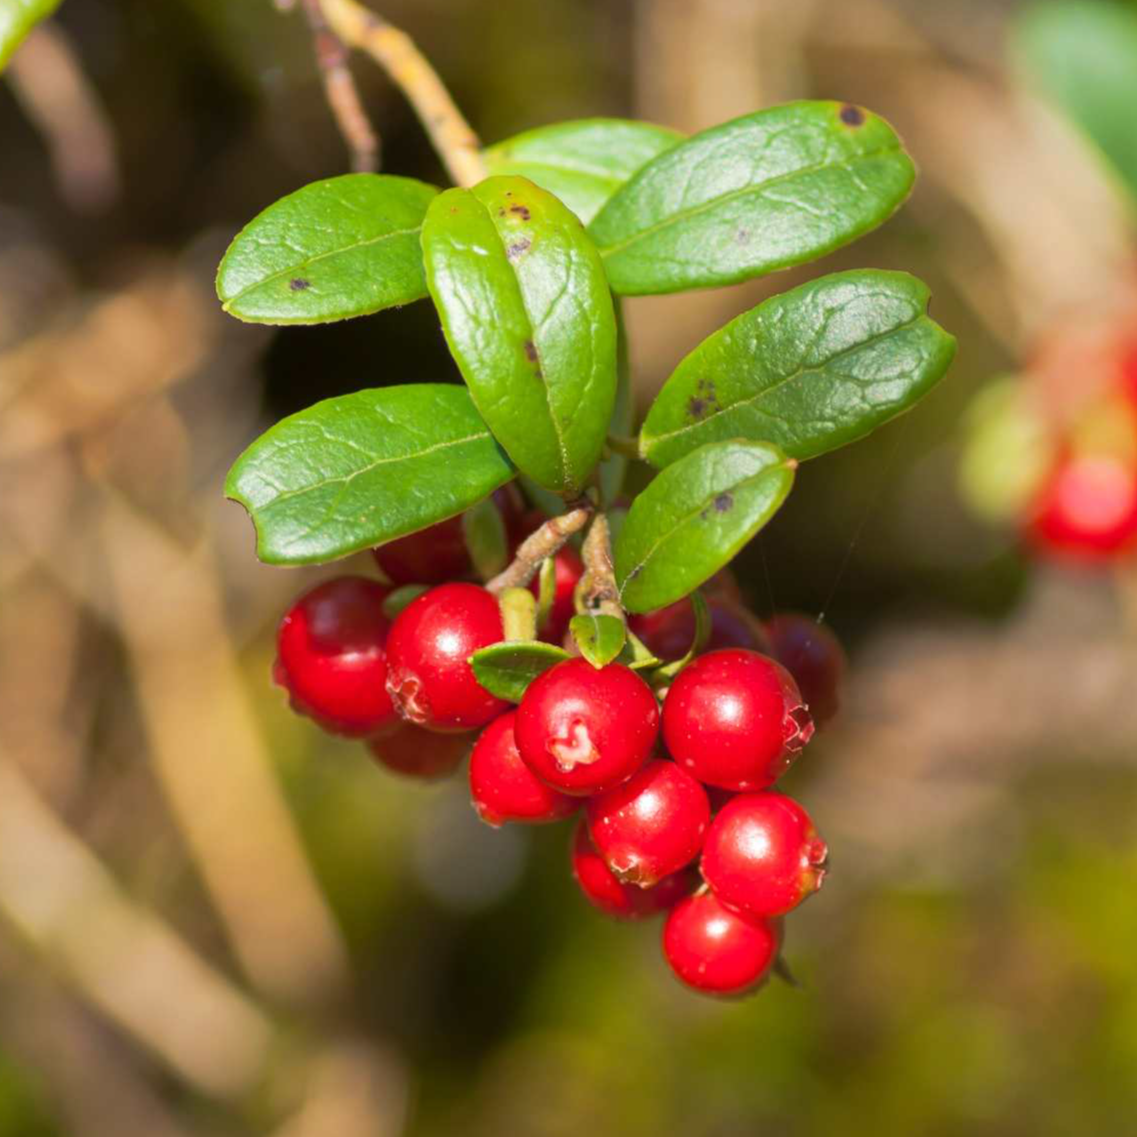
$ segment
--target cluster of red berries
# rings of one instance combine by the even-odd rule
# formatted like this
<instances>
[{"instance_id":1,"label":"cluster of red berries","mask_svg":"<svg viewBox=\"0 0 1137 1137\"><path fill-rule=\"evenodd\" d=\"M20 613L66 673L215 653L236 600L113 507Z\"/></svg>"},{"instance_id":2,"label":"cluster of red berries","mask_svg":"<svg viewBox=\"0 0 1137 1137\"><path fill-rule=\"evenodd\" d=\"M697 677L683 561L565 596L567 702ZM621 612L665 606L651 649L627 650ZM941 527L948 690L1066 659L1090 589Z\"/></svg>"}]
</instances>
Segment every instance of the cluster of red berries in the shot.
<instances>
[{"instance_id":1,"label":"cluster of red berries","mask_svg":"<svg viewBox=\"0 0 1137 1137\"><path fill-rule=\"evenodd\" d=\"M726 996L751 990L764 980L779 958L782 917L821 886L828 850L801 804L771 789L822 722L833 714L844 657L832 635L804 617L780 616L762 626L729 594L712 596L710 649L680 670L667 688L654 690L638 672L618 662L597 668L580 656L559 662L532 681L517 707L497 698L476 682L471 654L504 638L498 599L476 583L444 582L417 596L390 621L384 613L387 585L349 575L317 586L299 599L280 624L275 675L298 710L337 734L363 738L378 762L400 773L432 778L453 772L470 749L471 732L480 730L469 758L469 784L474 809L489 825L550 823L581 813L571 848L572 871L587 900L608 915L630 919L667 911L663 951L676 976L695 989ZM375 550L385 576L399 583L470 571L463 547L437 527ZM682 656L693 642L695 609L687 600L646 616L631 618L631 628L659 658ZM556 598L544 638L560 641L565 635L582 562L567 546L556 554Z\"/></svg>"}]
</instances>

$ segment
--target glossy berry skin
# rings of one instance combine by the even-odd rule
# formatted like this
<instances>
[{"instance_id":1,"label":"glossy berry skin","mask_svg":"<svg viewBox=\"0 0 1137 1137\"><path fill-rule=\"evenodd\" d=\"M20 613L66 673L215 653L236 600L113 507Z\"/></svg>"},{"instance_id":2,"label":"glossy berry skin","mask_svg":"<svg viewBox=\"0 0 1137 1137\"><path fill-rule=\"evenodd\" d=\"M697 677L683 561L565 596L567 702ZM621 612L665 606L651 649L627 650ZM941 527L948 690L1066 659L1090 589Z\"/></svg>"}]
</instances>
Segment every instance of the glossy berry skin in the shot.
<instances>
[{"instance_id":1,"label":"glossy berry skin","mask_svg":"<svg viewBox=\"0 0 1137 1137\"><path fill-rule=\"evenodd\" d=\"M402 721L393 731L367 741L366 746L377 763L394 773L425 780L442 779L454 773L471 749L472 737L468 734L441 734L427 731Z\"/></svg>"},{"instance_id":2,"label":"glossy berry skin","mask_svg":"<svg viewBox=\"0 0 1137 1137\"><path fill-rule=\"evenodd\" d=\"M680 672L668 690L663 709L663 730L665 742L674 759L702 782L727 790L756 790L774 784L813 735L814 726L793 678L780 664L762 654L730 648L700 656Z\"/></svg>"},{"instance_id":3,"label":"glossy berry skin","mask_svg":"<svg viewBox=\"0 0 1137 1137\"><path fill-rule=\"evenodd\" d=\"M773 792L740 795L724 806L713 819L706 837L701 864L702 877L725 906L750 918L770 918L786 914L820 888L827 871L828 850L803 807L791 798Z\"/></svg>"},{"instance_id":4,"label":"glossy berry skin","mask_svg":"<svg viewBox=\"0 0 1137 1137\"><path fill-rule=\"evenodd\" d=\"M770 645L770 653L793 677L815 723L819 727L831 721L839 711L841 689L846 668L846 658L840 643L829 627L807 616L795 613L781 613L765 623L765 629Z\"/></svg>"},{"instance_id":5,"label":"glossy berry skin","mask_svg":"<svg viewBox=\"0 0 1137 1137\"><path fill-rule=\"evenodd\" d=\"M1039 552L1061 558L1086 561L1103 561L1137 550L1137 464L1112 455L1085 454L1071 457L1060 462L1043 488L1036 502L1028 528L1028 538Z\"/></svg>"},{"instance_id":6,"label":"glossy berry skin","mask_svg":"<svg viewBox=\"0 0 1137 1137\"><path fill-rule=\"evenodd\" d=\"M691 647L695 633L695 616L691 601L686 598L662 609L629 618L629 628L655 656L665 661L681 659ZM711 627L704 651L735 647L756 651L769 651L759 622L744 609L742 605L726 598L708 599Z\"/></svg>"},{"instance_id":7,"label":"glossy berry skin","mask_svg":"<svg viewBox=\"0 0 1137 1137\"><path fill-rule=\"evenodd\" d=\"M781 922L776 920L749 921L725 908L711 892L702 892L682 900L671 910L663 929L663 953L674 974L687 986L700 993L722 996L739 996L754 990L767 978L777 960L782 938Z\"/></svg>"},{"instance_id":8,"label":"glossy berry skin","mask_svg":"<svg viewBox=\"0 0 1137 1137\"><path fill-rule=\"evenodd\" d=\"M518 709L515 732L522 759L539 778L562 792L573 795L592 795L620 784L638 770L650 755L658 736L659 716L656 700L648 685L631 669L614 663L597 670L582 658L566 660L546 671L529 685Z\"/></svg>"},{"instance_id":9,"label":"glossy berry skin","mask_svg":"<svg viewBox=\"0 0 1137 1137\"><path fill-rule=\"evenodd\" d=\"M574 612L574 591L584 570L583 562L572 547L565 546L556 553L554 560L554 596L547 623L541 631L541 638L546 642L560 644L563 640ZM535 577L530 583L529 587L534 596L539 596L539 577Z\"/></svg>"},{"instance_id":10,"label":"glossy berry skin","mask_svg":"<svg viewBox=\"0 0 1137 1137\"><path fill-rule=\"evenodd\" d=\"M700 783L672 761L652 760L619 786L590 798L586 808L587 823L594 846L620 881L647 887L690 864L699 853L710 821L710 808L706 792Z\"/></svg>"},{"instance_id":11,"label":"glossy berry skin","mask_svg":"<svg viewBox=\"0 0 1137 1137\"><path fill-rule=\"evenodd\" d=\"M307 715L329 731L350 737L363 737L394 726L399 718L385 687L388 668L385 646L390 626L381 606L389 590L376 582L361 577L345 576L322 583L300 597L285 615L278 629L274 679L289 692L293 709Z\"/></svg>"},{"instance_id":12,"label":"glossy berry skin","mask_svg":"<svg viewBox=\"0 0 1137 1137\"><path fill-rule=\"evenodd\" d=\"M372 550L376 562L386 578L396 585L417 583L426 584L439 584L469 575L471 571L471 564L464 533L462 515L457 515L425 529L387 543Z\"/></svg>"},{"instance_id":13,"label":"glossy berry skin","mask_svg":"<svg viewBox=\"0 0 1137 1137\"><path fill-rule=\"evenodd\" d=\"M487 590L472 584L454 583L436 587L413 600L394 621L387 640L388 668L387 689L402 716L419 727L441 732L462 732L483 726L508 709L508 704L490 694L477 683L469 659L473 652L503 639L503 628L498 602Z\"/></svg>"},{"instance_id":14,"label":"glossy berry skin","mask_svg":"<svg viewBox=\"0 0 1137 1137\"><path fill-rule=\"evenodd\" d=\"M580 800L560 793L539 780L522 761L514 736L515 712L509 712L496 719L484 729L473 749L469 770L469 780L472 803L481 820L495 827L510 822L537 824L556 821L571 816L580 806Z\"/></svg>"},{"instance_id":15,"label":"glossy berry skin","mask_svg":"<svg viewBox=\"0 0 1137 1137\"><path fill-rule=\"evenodd\" d=\"M665 878L653 886L645 888L622 882L612 873L590 839L586 822L582 819L576 828L571 848L571 864L573 875L585 897L595 908L614 918L632 920L654 915L666 910L692 892L698 885L697 873L692 869L686 869Z\"/></svg>"}]
</instances>

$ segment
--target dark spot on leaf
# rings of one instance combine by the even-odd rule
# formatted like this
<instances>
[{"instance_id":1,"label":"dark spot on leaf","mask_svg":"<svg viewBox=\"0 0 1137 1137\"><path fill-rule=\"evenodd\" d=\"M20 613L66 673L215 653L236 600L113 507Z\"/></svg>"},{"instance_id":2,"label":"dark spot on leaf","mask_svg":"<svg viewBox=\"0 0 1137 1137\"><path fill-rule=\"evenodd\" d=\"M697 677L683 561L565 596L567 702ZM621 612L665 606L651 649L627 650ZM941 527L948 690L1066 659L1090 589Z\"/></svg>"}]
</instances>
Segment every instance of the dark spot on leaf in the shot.
<instances>
[{"instance_id":1,"label":"dark spot on leaf","mask_svg":"<svg viewBox=\"0 0 1137 1137\"><path fill-rule=\"evenodd\" d=\"M714 499L713 504L716 512L721 513L728 512L733 506L733 496L727 492L718 494Z\"/></svg>"},{"instance_id":2,"label":"dark spot on leaf","mask_svg":"<svg viewBox=\"0 0 1137 1137\"><path fill-rule=\"evenodd\" d=\"M865 113L861 108L851 104L844 104L841 108L839 113L842 122L851 127L857 127L862 125L865 121Z\"/></svg>"},{"instance_id":3,"label":"dark spot on leaf","mask_svg":"<svg viewBox=\"0 0 1137 1137\"><path fill-rule=\"evenodd\" d=\"M507 258L512 261L516 260L531 247L531 241L527 238L523 238L507 246L506 250Z\"/></svg>"},{"instance_id":4,"label":"dark spot on leaf","mask_svg":"<svg viewBox=\"0 0 1137 1137\"><path fill-rule=\"evenodd\" d=\"M526 221L530 220L531 215L528 207L519 203L515 203L509 207L509 212L519 215L521 219Z\"/></svg>"},{"instance_id":5,"label":"dark spot on leaf","mask_svg":"<svg viewBox=\"0 0 1137 1137\"><path fill-rule=\"evenodd\" d=\"M632 570L628 575L626 583L635 579L643 571L643 565L639 565Z\"/></svg>"},{"instance_id":6,"label":"dark spot on leaf","mask_svg":"<svg viewBox=\"0 0 1137 1137\"><path fill-rule=\"evenodd\" d=\"M697 421L721 409L717 398L714 381L704 378L699 380L696 385L696 393L688 400L687 409L689 418Z\"/></svg>"},{"instance_id":7,"label":"dark spot on leaf","mask_svg":"<svg viewBox=\"0 0 1137 1137\"><path fill-rule=\"evenodd\" d=\"M748 229L744 228L739 228L735 234L735 240L737 244L742 245L747 244L750 238L750 233Z\"/></svg>"},{"instance_id":8,"label":"dark spot on leaf","mask_svg":"<svg viewBox=\"0 0 1137 1137\"><path fill-rule=\"evenodd\" d=\"M299 278L295 278L290 281L290 289L293 291L303 291L310 287L310 280Z\"/></svg>"},{"instance_id":9,"label":"dark spot on leaf","mask_svg":"<svg viewBox=\"0 0 1137 1137\"><path fill-rule=\"evenodd\" d=\"M498 212L498 217L503 217L506 215L506 211L504 207L499 207Z\"/></svg>"},{"instance_id":10,"label":"dark spot on leaf","mask_svg":"<svg viewBox=\"0 0 1137 1137\"><path fill-rule=\"evenodd\" d=\"M523 348L527 359L534 367L535 374L539 378L543 377L538 350L535 344L530 339L523 342Z\"/></svg>"}]
</instances>

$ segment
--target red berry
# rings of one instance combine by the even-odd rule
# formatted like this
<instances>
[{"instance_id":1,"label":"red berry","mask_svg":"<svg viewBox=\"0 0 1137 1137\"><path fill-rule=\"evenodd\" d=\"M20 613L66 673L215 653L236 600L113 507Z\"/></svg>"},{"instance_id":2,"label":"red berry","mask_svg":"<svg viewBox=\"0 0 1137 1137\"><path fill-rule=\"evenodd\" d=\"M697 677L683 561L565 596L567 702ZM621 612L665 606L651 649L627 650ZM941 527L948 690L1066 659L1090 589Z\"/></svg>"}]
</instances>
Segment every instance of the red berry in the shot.
<instances>
[{"instance_id":1,"label":"red berry","mask_svg":"<svg viewBox=\"0 0 1137 1137\"><path fill-rule=\"evenodd\" d=\"M688 986L702 993L727 996L743 994L753 990L765 980L776 962L782 939L781 921L771 920L748 921L725 908L712 893L704 892L686 898L676 905L669 914L663 930L663 949L665 958L677 977Z\"/></svg>"},{"instance_id":2,"label":"red berry","mask_svg":"<svg viewBox=\"0 0 1137 1137\"><path fill-rule=\"evenodd\" d=\"M469 575L471 567L461 514L373 549L373 556L385 576L396 585L415 583L436 584Z\"/></svg>"},{"instance_id":3,"label":"red berry","mask_svg":"<svg viewBox=\"0 0 1137 1137\"><path fill-rule=\"evenodd\" d=\"M455 772L470 749L472 736L465 734L441 734L427 731L407 723L402 723L391 732L368 740L366 745L378 763L395 773L429 780L445 777Z\"/></svg>"},{"instance_id":4,"label":"red berry","mask_svg":"<svg viewBox=\"0 0 1137 1137\"><path fill-rule=\"evenodd\" d=\"M1064 459L1057 467L1045 485L1036 503L1028 529L1030 540L1041 552L1085 560L1106 559L1137 548L1137 464L1112 455L1088 454Z\"/></svg>"},{"instance_id":5,"label":"red berry","mask_svg":"<svg viewBox=\"0 0 1137 1137\"><path fill-rule=\"evenodd\" d=\"M806 616L794 613L781 613L767 622L765 628L771 647L771 653L793 676L815 724L819 726L832 720L839 709L840 695L846 664L844 652L838 640L828 626Z\"/></svg>"},{"instance_id":6,"label":"red berry","mask_svg":"<svg viewBox=\"0 0 1137 1137\"><path fill-rule=\"evenodd\" d=\"M664 739L672 757L702 782L729 790L753 790L768 787L782 775L813 734L814 726L793 678L779 663L758 653L731 648L700 656L680 672L668 690L663 711Z\"/></svg>"},{"instance_id":7,"label":"red berry","mask_svg":"<svg viewBox=\"0 0 1137 1137\"><path fill-rule=\"evenodd\" d=\"M772 792L740 795L724 806L714 818L707 833L701 864L703 878L724 905L752 918L769 918L787 913L819 889L826 874L828 850L805 810L794 799Z\"/></svg>"},{"instance_id":8,"label":"red berry","mask_svg":"<svg viewBox=\"0 0 1137 1137\"><path fill-rule=\"evenodd\" d=\"M381 607L388 590L377 582L349 575L331 580L308 591L291 607L279 625L274 679L290 693L292 706L328 730L351 737L363 737L397 724L398 716L385 688L388 667L385 645L390 627Z\"/></svg>"},{"instance_id":9,"label":"red berry","mask_svg":"<svg viewBox=\"0 0 1137 1137\"><path fill-rule=\"evenodd\" d=\"M584 570L583 563L577 553L570 546L564 546L554 557L554 597L547 624L540 637L547 642L559 644L563 640L574 611L574 591ZM539 597L539 578L535 577L530 584L530 592Z\"/></svg>"},{"instance_id":10,"label":"red berry","mask_svg":"<svg viewBox=\"0 0 1137 1137\"><path fill-rule=\"evenodd\" d=\"M515 731L522 758L538 777L566 794L590 795L615 786L629 778L649 757L658 735L659 715L655 698L647 684L631 669L616 663L597 669L582 658L563 661L539 676L527 689L518 710Z\"/></svg>"},{"instance_id":11,"label":"red berry","mask_svg":"<svg viewBox=\"0 0 1137 1137\"><path fill-rule=\"evenodd\" d=\"M580 800L560 793L539 780L522 761L514 736L515 712L510 712L494 720L480 735L472 753L469 774L472 803L480 819L493 826L499 826L508 821L528 823L552 822L569 816L579 808Z\"/></svg>"},{"instance_id":12,"label":"red berry","mask_svg":"<svg viewBox=\"0 0 1137 1137\"><path fill-rule=\"evenodd\" d=\"M621 919L636 919L656 914L667 909L694 890L698 883L697 874L691 869L683 870L665 878L652 887L644 888L621 882L611 871L592 843L583 818L575 830L571 851L571 862L573 875L586 898L594 907L611 916Z\"/></svg>"},{"instance_id":13,"label":"red berry","mask_svg":"<svg viewBox=\"0 0 1137 1137\"><path fill-rule=\"evenodd\" d=\"M620 881L648 887L689 864L699 854L710 819L710 809L705 790L696 780L671 761L655 760L640 768L627 782L589 799L585 812L594 846Z\"/></svg>"},{"instance_id":14,"label":"red berry","mask_svg":"<svg viewBox=\"0 0 1137 1137\"><path fill-rule=\"evenodd\" d=\"M488 693L476 680L469 659L475 651L500 641L504 635L498 601L486 590L473 584L453 583L435 588L413 600L394 621L387 641L388 665L387 689L401 714L416 725L440 732L467 731L484 725L508 709L508 704Z\"/></svg>"},{"instance_id":15,"label":"red berry","mask_svg":"<svg viewBox=\"0 0 1137 1137\"><path fill-rule=\"evenodd\" d=\"M686 598L664 608L629 618L629 629L661 660L681 659L690 648L695 635L695 617L691 600ZM766 652L768 648L759 623L741 604L723 597L708 599L708 605L711 622L709 638L704 648L708 651L734 647Z\"/></svg>"}]
</instances>

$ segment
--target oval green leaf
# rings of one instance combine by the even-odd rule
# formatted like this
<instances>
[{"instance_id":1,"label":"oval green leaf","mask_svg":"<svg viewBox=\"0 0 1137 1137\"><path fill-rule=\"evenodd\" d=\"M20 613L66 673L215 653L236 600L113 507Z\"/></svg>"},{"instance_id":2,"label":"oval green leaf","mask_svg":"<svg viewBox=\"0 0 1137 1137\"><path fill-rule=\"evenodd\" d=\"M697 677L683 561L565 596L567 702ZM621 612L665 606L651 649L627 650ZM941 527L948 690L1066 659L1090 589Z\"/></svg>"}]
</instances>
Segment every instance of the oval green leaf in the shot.
<instances>
[{"instance_id":1,"label":"oval green leaf","mask_svg":"<svg viewBox=\"0 0 1137 1137\"><path fill-rule=\"evenodd\" d=\"M614 404L616 384L616 331L613 304L600 258L578 219L552 195L521 177L492 177L471 190L455 189L440 194L429 207L422 234L428 284L450 347L481 414L516 465L543 488L567 497L577 496L600 457Z\"/></svg>"},{"instance_id":2,"label":"oval green leaf","mask_svg":"<svg viewBox=\"0 0 1137 1137\"><path fill-rule=\"evenodd\" d=\"M0 71L4 68L15 51L36 24L51 15L61 0L0 0Z\"/></svg>"},{"instance_id":3,"label":"oval green leaf","mask_svg":"<svg viewBox=\"0 0 1137 1137\"><path fill-rule=\"evenodd\" d=\"M638 295L730 284L816 259L853 240L884 222L908 196L915 178L914 166L894 131L884 120L854 105L831 102L796 102L754 113L700 133L653 159L611 197L589 228L601 251L612 288L619 294Z\"/></svg>"},{"instance_id":4,"label":"oval green leaf","mask_svg":"<svg viewBox=\"0 0 1137 1137\"><path fill-rule=\"evenodd\" d=\"M359 173L314 182L275 202L245 227L232 242L219 267L216 289L226 311L243 321L270 324L315 324L362 316L427 296L419 233L428 205L440 190L411 178Z\"/></svg>"},{"instance_id":5,"label":"oval green leaf","mask_svg":"<svg viewBox=\"0 0 1137 1137\"><path fill-rule=\"evenodd\" d=\"M524 176L556 196L587 225L613 193L645 163L682 140L681 133L654 124L613 118L594 118L558 123L530 130L493 145L483 153L491 174Z\"/></svg>"},{"instance_id":6,"label":"oval green leaf","mask_svg":"<svg viewBox=\"0 0 1137 1137\"><path fill-rule=\"evenodd\" d=\"M656 466L665 466L708 442L737 438L772 442L790 457L805 460L852 442L913 406L945 373L955 352L955 339L925 315L930 293L923 283L905 273L864 270L826 276L772 298L735 319L698 346L681 363L658 394L639 435L642 454Z\"/></svg>"},{"instance_id":7,"label":"oval green leaf","mask_svg":"<svg viewBox=\"0 0 1137 1137\"><path fill-rule=\"evenodd\" d=\"M569 654L557 646L537 641L504 641L476 651L470 661L478 683L496 697L519 703L530 683L546 670L558 663L570 658Z\"/></svg>"},{"instance_id":8,"label":"oval green leaf","mask_svg":"<svg viewBox=\"0 0 1137 1137\"><path fill-rule=\"evenodd\" d=\"M627 636L627 630L624 621L614 616L588 613L574 616L570 621L570 631L583 656L593 667L600 668L615 660L624 648Z\"/></svg>"},{"instance_id":9,"label":"oval green leaf","mask_svg":"<svg viewBox=\"0 0 1137 1137\"><path fill-rule=\"evenodd\" d=\"M226 494L247 508L256 527L258 556L269 563L290 564L316 563L335 559L426 527L469 508L511 478L515 472L462 387L426 383L364 391L325 401L283 420L256 440L233 465L226 482Z\"/></svg>"},{"instance_id":10,"label":"oval green leaf","mask_svg":"<svg viewBox=\"0 0 1137 1137\"><path fill-rule=\"evenodd\" d=\"M688 595L727 563L775 514L792 486L795 463L769 444L732 441L707 444L664 469L633 502L614 549L614 569L624 608L639 614L663 607Z\"/></svg>"}]
</instances>

